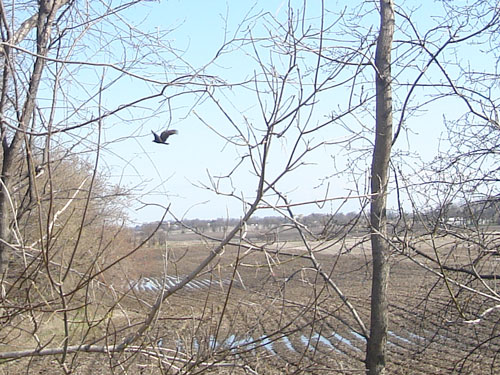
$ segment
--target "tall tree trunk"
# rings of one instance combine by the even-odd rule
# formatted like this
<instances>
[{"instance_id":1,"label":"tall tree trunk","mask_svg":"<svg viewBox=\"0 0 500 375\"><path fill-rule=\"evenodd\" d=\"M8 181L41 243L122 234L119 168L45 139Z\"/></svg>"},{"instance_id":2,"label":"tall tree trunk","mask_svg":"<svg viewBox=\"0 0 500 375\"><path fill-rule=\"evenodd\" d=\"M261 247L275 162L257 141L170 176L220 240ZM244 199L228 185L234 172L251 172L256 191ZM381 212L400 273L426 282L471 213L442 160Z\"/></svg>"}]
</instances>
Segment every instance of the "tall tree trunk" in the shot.
<instances>
[{"instance_id":1,"label":"tall tree trunk","mask_svg":"<svg viewBox=\"0 0 500 375\"><path fill-rule=\"evenodd\" d=\"M387 228L386 210L388 181L389 177L389 165L392 142L392 103L391 80L391 52L394 29L394 0L380 0L380 13L381 21L375 56L376 76L376 129L374 150L372 158L371 175L371 193L372 193L370 218L371 226L371 240L373 264L373 273L371 299L371 316L370 335L367 346L366 367L370 375L381 374L385 372L388 314L387 291L389 276L389 247L386 240Z\"/></svg>"},{"instance_id":2,"label":"tall tree trunk","mask_svg":"<svg viewBox=\"0 0 500 375\"><path fill-rule=\"evenodd\" d=\"M23 30L22 34L16 33L18 39L27 35L26 28L33 27L37 27L37 54L21 114L15 127L18 128L11 137L10 142L7 134L12 130L1 123L1 137L2 141L1 145L3 154L1 172L2 185L0 188L0 274L5 272L8 262L6 254L11 237L10 228L12 218L11 195L13 183L12 179L15 174L15 169L18 168L18 161L21 157L22 144L25 137L25 132L32 118L46 57L48 52L47 48L52 27L52 24L57 12L61 6L67 3L67 0L52 1L48 0L40 0L36 23L33 21L34 17L30 17L22 26ZM6 84L7 80L4 73L4 85L3 90L8 90ZM9 55L5 52L4 59L10 59ZM4 69L7 69L8 64L6 60L4 64Z\"/></svg>"}]
</instances>

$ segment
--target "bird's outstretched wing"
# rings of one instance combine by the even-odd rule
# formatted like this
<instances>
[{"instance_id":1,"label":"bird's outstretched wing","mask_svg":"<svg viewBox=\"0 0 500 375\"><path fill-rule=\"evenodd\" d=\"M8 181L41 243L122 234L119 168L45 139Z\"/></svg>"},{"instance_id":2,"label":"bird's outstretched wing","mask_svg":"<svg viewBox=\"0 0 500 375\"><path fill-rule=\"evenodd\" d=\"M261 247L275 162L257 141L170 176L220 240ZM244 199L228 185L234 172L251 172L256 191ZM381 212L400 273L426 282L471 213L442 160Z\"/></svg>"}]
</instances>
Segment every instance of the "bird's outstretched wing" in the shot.
<instances>
[{"instance_id":1,"label":"bird's outstretched wing","mask_svg":"<svg viewBox=\"0 0 500 375\"><path fill-rule=\"evenodd\" d=\"M154 142L158 143L162 143L162 141L161 137L152 130L151 131L154 136Z\"/></svg>"},{"instance_id":2,"label":"bird's outstretched wing","mask_svg":"<svg viewBox=\"0 0 500 375\"><path fill-rule=\"evenodd\" d=\"M159 135L153 131L151 129L152 134L154 135L154 139L153 142L158 143L164 144L168 144L166 141L170 135L176 134L178 133L177 130L171 129L173 130L166 130L164 131Z\"/></svg>"},{"instance_id":3,"label":"bird's outstretched wing","mask_svg":"<svg viewBox=\"0 0 500 375\"><path fill-rule=\"evenodd\" d=\"M168 138L170 136L178 133L177 130L171 129L173 130L166 130L162 132L160 137L161 137L162 142L165 142Z\"/></svg>"}]
</instances>

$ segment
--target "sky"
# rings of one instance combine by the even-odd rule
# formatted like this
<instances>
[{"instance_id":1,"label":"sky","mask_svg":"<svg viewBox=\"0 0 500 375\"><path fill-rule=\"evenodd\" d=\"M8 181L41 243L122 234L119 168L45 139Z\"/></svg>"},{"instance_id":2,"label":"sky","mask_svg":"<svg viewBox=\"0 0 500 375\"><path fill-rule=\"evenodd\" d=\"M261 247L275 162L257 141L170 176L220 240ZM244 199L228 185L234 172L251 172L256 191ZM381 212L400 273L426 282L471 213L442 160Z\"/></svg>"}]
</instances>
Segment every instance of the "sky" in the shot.
<instances>
[{"instance_id":1,"label":"sky","mask_svg":"<svg viewBox=\"0 0 500 375\"><path fill-rule=\"evenodd\" d=\"M133 132L139 136L115 144L112 138L119 139L123 136L122 127L112 126L109 137L114 152L121 156L132 153L133 157L124 161L109 155L105 156L106 163L112 170L114 180L125 185L136 186L140 189L138 200L144 204L137 202L130 216L137 221L154 221L159 219L165 207L169 206L177 217L195 218L238 217L243 214L244 208L240 200L217 195L202 186L210 184L210 176L227 175L246 151L229 144L214 132L229 133L232 129L224 116L211 105L198 104L196 108L192 108L193 97L188 97L185 101L177 101L175 115L164 114L144 122ZM169 40L182 52L182 59L195 66L204 66L214 57L227 35L232 35L245 15L269 12L275 17L286 17L286 1L262 2L256 5L251 3L236 3L195 1L191 2L171 1L151 6L146 24L141 25L150 29L175 27L175 31L169 34ZM285 180L285 190L298 199L311 200L330 195L335 191L340 195L345 194L342 188L343 182L339 178L334 181L339 186L316 187L322 183L318 179L329 173L323 169L330 161L331 156L323 150L317 150L315 158L324 159L322 164L312 159L311 165ZM231 182L227 180L221 184L224 189L248 200L252 199L255 194L257 179L249 167L244 167ZM237 52L237 56L226 57L220 70L225 79L235 81L251 76L253 71L240 71L246 63L247 57ZM245 93L240 89L235 106L245 112L246 118L257 122L262 122L255 93ZM171 137L168 146L153 144L151 130L159 132L167 126L178 130L178 134ZM283 140L277 144L276 159L286 158L290 144ZM193 112L211 121L212 130L203 124ZM312 205L298 212L319 211L319 207ZM262 210L260 216L275 215L271 210ZM327 204L327 211L336 210L335 205ZM228 30L225 30L225 17L228 21ZM275 174L281 171L277 165Z\"/></svg>"},{"instance_id":2,"label":"sky","mask_svg":"<svg viewBox=\"0 0 500 375\"><path fill-rule=\"evenodd\" d=\"M226 89L214 89L214 94L225 113L204 96L183 93L169 102L160 97L131 110L129 116L107 119L103 136L106 146L103 150L101 167L109 176L111 183L133 190L133 198L128 205L130 218L135 222L158 221L167 207L178 218L198 218L241 217L246 209L240 198L250 202L255 195L258 181L247 156L248 149L234 144L220 135L235 136L238 130L248 133L248 125L258 134L265 128L260 103L269 113L273 96L234 86ZM215 75L226 82L237 82L259 76L259 90L266 87L255 58L257 52L264 62L275 65L277 77L287 72L287 56L270 53L270 43L265 41L236 47L211 63L224 42L249 30L255 38L275 34L270 19L287 20L287 1L232 2L220 1L173 1L150 2L144 7L134 8L128 16L144 32L166 33L166 44L175 54L164 52L168 63L155 65L155 59L147 55L142 58L152 60L151 71L146 73L162 81L174 78L173 73L187 63L186 72ZM330 90L318 94L311 108L305 108L284 137L274 138L267 172L270 180L281 174L291 154L311 148L302 161L303 165L287 174L276 186L294 204L328 198L323 205L309 204L293 207L296 214L358 211L364 200L342 198L366 193L369 185L370 144L373 140L374 113L358 112L342 121L337 121L298 140L298 128L311 129L323 122L334 112L340 112L351 97L345 93L347 85L336 87L330 82ZM441 102L431 103L405 123L405 128L396 146L394 162L398 162L396 154L403 153L419 160L431 161L439 149L447 149L442 118L452 119L458 116L457 106L464 106L456 100L449 99ZM109 106L155 92L151 87L126 78L121 84L115 86L103 100ZM305 69L293 73L284 95L293 104L301 89L308 93L313 75ZM378 29L378 15L370 6L365 5L366 17L351 31L362 34L369 29ZM354 99L373 90L373 70L363 69ZM169 145L153 144L151 131L160 132L166 128L179 130L169 140ZM315 3L307 7L306 26L315 28L320 10ZM327 3L330 19L350 2L341 1ZM424 29L432 9L420 7L421 23ZM398 83L411 82L416 78L415 71L397 77ZM206 188L215 181L226 195L218 195ZM300 67L314 66L315 60L305 53ZM403 58L405 51L403 44L393 55L394 59ZM267 209L257 212L259 216L277 215L277 211ZM258 14L266 14L267 21L251 18ZM171 96L183 91L169 88L166 92ZM278 203L276 196L268 196L267 201L272 204ZM351 74L340 72L336 79L340 81ZM231 177L218 180L215 176L227 176L238 165ZM301 88L297 83L300 74L306 85ZM403 97L404 91L395 94L395 103ZM327 51L333 56L344 49ZM353 139L349 146L338 142ZM340 39L336 43L340 46L349 44ZM240 29L241 21L246 17L248 21ZM415 61L426 60L421 56L415 56ZM320 78L332 72L320 72ZM298 7L304 2L291 2Z\"/></svg>"}]
</instances>

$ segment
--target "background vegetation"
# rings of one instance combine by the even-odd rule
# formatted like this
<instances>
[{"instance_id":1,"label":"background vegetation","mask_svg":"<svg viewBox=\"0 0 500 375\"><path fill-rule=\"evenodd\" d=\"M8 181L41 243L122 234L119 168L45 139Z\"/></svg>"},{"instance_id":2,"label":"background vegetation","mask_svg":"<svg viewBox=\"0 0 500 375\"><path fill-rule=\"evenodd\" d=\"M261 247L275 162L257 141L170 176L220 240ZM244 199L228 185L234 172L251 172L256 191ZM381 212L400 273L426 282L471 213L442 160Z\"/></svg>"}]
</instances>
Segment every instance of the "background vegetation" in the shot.
<instances>
[{"instance_id":1,"label":"background vegetation","mask_svg":"<svg viewBox=\"0 0 500 375\"><path fill-rule=\"evenodd\" d=\"M498 247L499 201L498 39L499 11L496 1L435 1L425 8L412 1L362 1L334 7L324 2L283 4L280 15L251 8L232 29L225 18L224 40L202 63L189 61L168 37L172 30L143 28L136 15L148 1L96 1L44 0L0 3L2 79L0 85L0 260L1 268L0 331L0 371L7 373L295 373L498 373L499 338ZM149 198L143 181L134 186L119 183L109 160L121 160L127 169L134 157L118 147L122 142L139 141L143 122L160 118L169 126L185 118L196 119L200 130L211 136L188 144L207 160L214 160L195 145L222 146L215 154L225 162L204 166L206 175L193 183L203 194L210 193L217 202L237 202L240 214L206 220L184 219L190 211L178 212L164 200L170 195ZM130 206L160 207L163 213L154 222L133 227L127 219ZM162 168L151 159L150 170ZM165 193L168 177L159 183Z\"/></svg>"}]
</instances>

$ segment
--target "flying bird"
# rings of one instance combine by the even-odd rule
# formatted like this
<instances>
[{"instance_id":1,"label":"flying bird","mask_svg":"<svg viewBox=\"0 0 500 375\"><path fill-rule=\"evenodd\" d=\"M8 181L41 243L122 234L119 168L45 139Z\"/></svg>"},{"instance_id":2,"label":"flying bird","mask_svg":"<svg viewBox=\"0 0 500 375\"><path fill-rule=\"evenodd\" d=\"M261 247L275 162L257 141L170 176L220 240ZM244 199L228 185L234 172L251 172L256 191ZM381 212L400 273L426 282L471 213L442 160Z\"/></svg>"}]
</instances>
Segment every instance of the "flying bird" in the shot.
<instances>
[{"instance_id":1,"label":"flying bird","mask_svg":"<svg viewBox=\"0 0 500 375\"><path fill-rule=\"evenodd\" d=\"M165 142L168 138L170 136L178 133L177 130L171 129L173 130L167 130L163 131L159 136L158 134L151 130L152 134L154 135L154 139L153 142L163 144L169 144Z\"/></svg>"}]
</instances>

